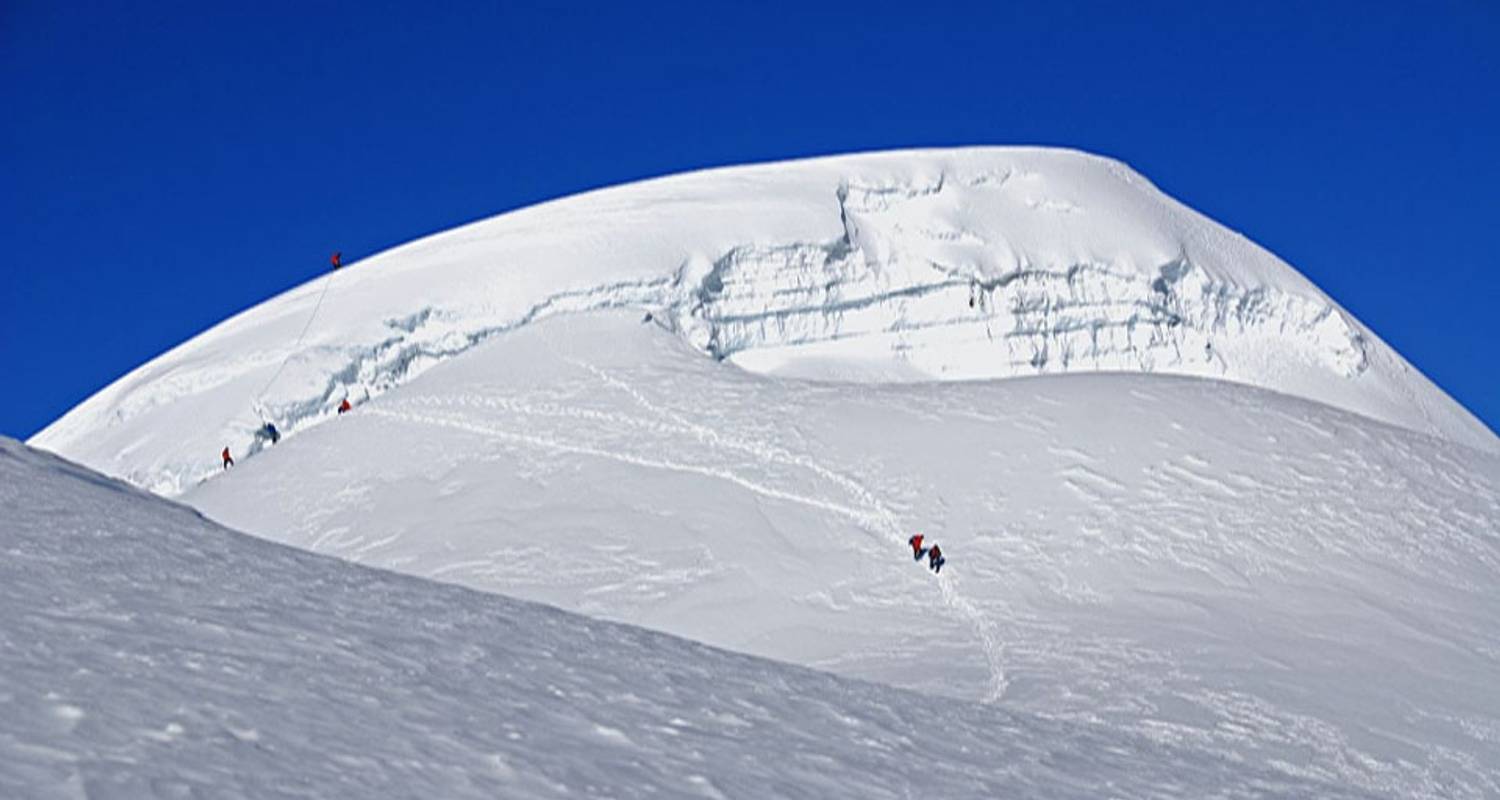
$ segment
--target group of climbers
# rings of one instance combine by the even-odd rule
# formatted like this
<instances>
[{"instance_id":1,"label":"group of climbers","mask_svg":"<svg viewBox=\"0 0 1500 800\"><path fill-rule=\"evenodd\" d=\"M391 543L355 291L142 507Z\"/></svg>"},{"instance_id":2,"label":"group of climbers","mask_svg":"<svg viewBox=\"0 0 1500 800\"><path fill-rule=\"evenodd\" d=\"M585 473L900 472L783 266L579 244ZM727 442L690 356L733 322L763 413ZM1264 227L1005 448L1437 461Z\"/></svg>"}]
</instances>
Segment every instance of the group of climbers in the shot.
<instances>
[{"instance_id":1,"label":"group of climbers","mask_svg":"<svg viewBox=\"0 0 1500 800\"><path fill-rule=\"evenodd\" d=\"M273 445L279 442L281 435L278 428L272 422L267 422L257 430L255 435L257 440L266 441ZM231 455L230 448L226 446L221 452L222 469L227 469L234 466L235 462ZM341 415L352 410L352 405L346 396L337 407L337 414Z\"/></svg>"},{"instance_id":2,"label":"group of climbers","mask_svg":"<svg viewBox=\"0 0 1500 800\"><path fill-rule=\"evenodd\" d=\"M912 548L914 560L920 562L925 555L928 559L928 566L935 573L940 573L942 567L945 563L945 558L942 554L941 548L935 543L928 547L923 546L924 535L919 533L909 537L908 543Z\"/></svg>"},{"instance_id":3,"label":"group of climbers","mask_svg":"<svg viewBox=\"0 0 1500 800\"><path fill-rule=\"evenodd\" d=\"M268 441L273 445L279 442L280 432L273 423L267 421L256 433L256 439L260 441ZM236 464L227 445L221 452L222 469L226 470ZM330 264L333 272L343 267L341 251L334 251L330 257ZM337 413L341 415L353 409L347 397L342 399L337 408ZM321 305L321 295L318 303ZM313 314L316 315L316 307ZM272 379L273 383L276 375Z\"/></svg>"}]
</instances>

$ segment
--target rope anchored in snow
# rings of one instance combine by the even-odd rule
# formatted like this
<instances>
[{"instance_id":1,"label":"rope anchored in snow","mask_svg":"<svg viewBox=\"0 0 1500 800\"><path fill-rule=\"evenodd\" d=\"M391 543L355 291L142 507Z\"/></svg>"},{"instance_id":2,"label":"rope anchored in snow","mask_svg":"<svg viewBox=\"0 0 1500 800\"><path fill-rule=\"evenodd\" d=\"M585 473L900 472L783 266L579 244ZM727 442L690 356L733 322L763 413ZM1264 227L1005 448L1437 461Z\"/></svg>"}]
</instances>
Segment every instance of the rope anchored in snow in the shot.
<instances>
[{"instance_id":1,"label":"rope anchored in snow","mask_svg":"<svg viewBox=\"0 0 1500 800\"><path fill-rule=\"evenodd\" d=\"M263 401L266 395L275 384L292 358L298 354L305 337L316 319L329 289L337 274L337 268L342 265L335 260L334 269L323 278L323 284L312 311L288 353L271 377L257 394L252 402L252 408L263 423L268 422L263 411Z\"/></svg>"}]
</instances>

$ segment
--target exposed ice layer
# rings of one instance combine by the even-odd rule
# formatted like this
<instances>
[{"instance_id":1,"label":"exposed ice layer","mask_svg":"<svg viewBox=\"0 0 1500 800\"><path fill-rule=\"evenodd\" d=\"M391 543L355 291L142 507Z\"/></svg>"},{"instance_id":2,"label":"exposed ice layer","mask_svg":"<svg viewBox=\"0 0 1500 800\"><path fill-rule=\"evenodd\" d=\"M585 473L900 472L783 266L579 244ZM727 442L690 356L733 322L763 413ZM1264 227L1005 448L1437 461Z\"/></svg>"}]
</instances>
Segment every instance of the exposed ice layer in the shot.
<instances>
[{"instance_id":1,"label":"exposed ice layer","mask_svg":"<svg viewBox=\"0 0 1500 800\"><path fill-rule=\"evenodd\" d=\"M641 629L587 619L541 606L360 567L242 536L84 469L0 439L0 642L0 794L7 798L156 797L710 798L771 796L836 798L971 797L1362 797L1364 793L1283 767L1246 766L1196 742L1167 743L1155 737L910 693L726 652Z\"/></svg>"},{"instance_id":2,"label":"exposed ice layer","mask_svg":"<svg viewBox=\"0 0 1500 800\"><path fill-rule=\"evenodd\" d=\"M704 350L753 371L826 380L903 381L1113 370L1211 375L1293 394L1482 448L1500 450L1500 440L1289 266L1249 241L1184 207L1117 162L1065 150L976 148L870 154L697 172L593 192L494 217L379 254L244 312L126 375L38 434L32 442L166 495L178 495L215 473L220 448L253 454L262 420L274 421L288 437L331 417L339 400L372 398L494 336L560 313L626 307L648 312Z\"/></svg>"},{"instance_id":3,"label":"exposed ice layer","mask_svg":"<svg viewBox=\"0 0 1500 800\"><path fill-rule=\"evenodd\" d=\"M799 347L814 345L817 354L872 359L891 357L915 366L917 375L939 378L988 378L1065 371L1134 371L1208 375L1257 384L1275 383L1259 356L1269 351L1351 379L1368 368L1364 335L1328 300L1264 286L1249 288L1211 278L1184 253L1145 272L1130 264L1086 262L1037 266L1017 257L1003 238L991 239L943 220L940 211L983 206L972 194L1001 191L999 182L983 182L961 189L951 180L924 189L845 187L838 193L845 235L829 243L738 247L721 257L701 280L698 304L678 308L680 325L699 347L753 369L774 369L777 362L796 361Z\"/></svg>"}]
</instances>

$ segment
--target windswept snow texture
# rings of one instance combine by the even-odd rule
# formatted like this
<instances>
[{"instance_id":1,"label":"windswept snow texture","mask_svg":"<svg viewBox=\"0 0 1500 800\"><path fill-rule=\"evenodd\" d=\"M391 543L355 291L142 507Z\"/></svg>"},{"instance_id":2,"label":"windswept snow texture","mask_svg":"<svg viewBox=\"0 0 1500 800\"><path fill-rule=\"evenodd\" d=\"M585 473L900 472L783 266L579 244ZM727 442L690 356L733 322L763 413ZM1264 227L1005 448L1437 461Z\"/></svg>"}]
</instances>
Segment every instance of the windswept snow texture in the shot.
<instances>
[{"instance_id":1,"label":"windswept snow texture","mask_svg":"<svg viewBox=\"0 0 1500 800\"><path fill-rule=\"evenodd\" d=\"M1057 720L924 696L725 652L640 629L595 621L540 606L350 565L241 536L207 522L194 513L8 440L0 440L0 753L0 795L9 798L144 797L638 797L683 798L770 797L868 798L1365 796L1350 787L1320 782L1294 767L1257 767L1222 758L1200 742L1171 743L1094 724Z\"/></svg>"},{"instance_id":2,"label":"windswept snow texture","mask_svg":"<svg viewBox=\"0 0 1500 800\"><path fill-rule=\"evenodd\" d=\"M396 248L251 309L130 373L36 436L32 442L165 495L179 495L213 473L220 448L253 453L260 414L291 435L329 418L339 399L376 396L498 334L562 313L622 307L649 311L701 351L755 371L830 380L879 382L1002 377L1093 371L1157 372L1217 377L1298 395L1481 448L1500 449L1494 435L1284 262L1242 237L1179 204L1118 162L1069 151L986 148L884 153L715 170L612 188L516 211ZM326 300L315 320L311 312L326 289Z\"/></svg>"}]
</instances>

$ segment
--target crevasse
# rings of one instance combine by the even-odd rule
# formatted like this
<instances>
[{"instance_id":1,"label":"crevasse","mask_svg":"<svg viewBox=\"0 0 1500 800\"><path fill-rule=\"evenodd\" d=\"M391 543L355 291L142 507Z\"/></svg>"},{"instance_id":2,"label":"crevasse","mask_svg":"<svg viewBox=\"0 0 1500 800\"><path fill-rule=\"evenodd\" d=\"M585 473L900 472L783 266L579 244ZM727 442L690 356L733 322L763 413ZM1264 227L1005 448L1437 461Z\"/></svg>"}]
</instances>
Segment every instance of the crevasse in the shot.
<instances>
[{"instance_id":1,"label":"crevasse","mask_svg":"<svg viewBox=\"0 0 1500 800\"><path fill-rule=\"evenodd\" d=\"M895 357L933 378L986 378L1076 370L1168 371L1250 379L1253 365L1236 364L1236 354L1264 352L1266 344L1347 377L1360 374L1368 365L1363 335L1331 303L1263 287L1245 288L1213 280L1181 254L1150 272L1106 263L1012 264L994 268L993 256L1006 248L969 231L941 227L918 215L900 213L902 202L942 193L941 179L935 186L900 192L887 188L846 187L838 193L845 234L831 242L740 246L725 253L699 276L686 269L680 280L696 286L676 308L678 326L700 350L753 367L761 361L743 356L757 350L780 350L780 359L795 359L799 352L872 358Z\"/></svg>"}]
</instances>

